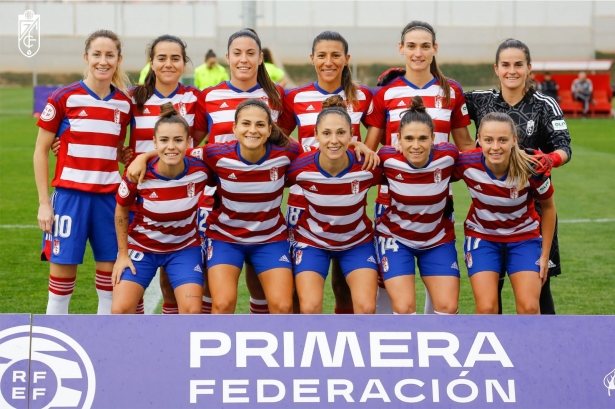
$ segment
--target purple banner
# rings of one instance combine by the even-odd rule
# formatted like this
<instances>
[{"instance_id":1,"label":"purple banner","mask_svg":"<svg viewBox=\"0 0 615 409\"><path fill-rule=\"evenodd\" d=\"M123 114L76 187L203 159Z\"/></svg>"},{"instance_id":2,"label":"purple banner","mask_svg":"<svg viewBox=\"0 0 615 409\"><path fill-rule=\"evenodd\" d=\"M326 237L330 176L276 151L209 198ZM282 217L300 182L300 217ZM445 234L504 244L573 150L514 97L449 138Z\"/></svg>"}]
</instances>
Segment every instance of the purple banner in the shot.
<instances>
[{"instance_id":1,"label":"purple banner","mask_svg":"<svg viewBox=\"0 0 615 409\"><path fill-rule=\"evenodd\" d=\"M29 391L28 385L30 369L30 356L31 314L8 315L0 314L0 408L13 408L24 409L28 407Z\"/></svg>"},{"instance_id":2,"label":"purple banner","mask_svg":"<svg viewBox=\"0 0 615 409\"><path fill-rule=\"evenodd\" d=\"M33 114L38 114L40 115L43 111L46 105L48 99L51 94L61 86L55 85L45 85L41 86L34 86L34 93Z\"/></svg>"},{"instance_id":3,"label":"purple banner","mask_svg":"<svg viewBox=\"0 0 615 409\"><path fill-rule=\"evenodd\" d=\"M525 408L615 408L615 316L460 316L446 317L424 316L201 316L33 316L30 408L56 407L133 408L245 407L349 408L357 406L368 408L400 408L416 402L420 407ZM0 315L0 328L7 332L13 324ZM2 377L2 393L6 400L8 390ZM0 351L4 351L7 337L0 338Z\"/></svg>"}]
</instances>

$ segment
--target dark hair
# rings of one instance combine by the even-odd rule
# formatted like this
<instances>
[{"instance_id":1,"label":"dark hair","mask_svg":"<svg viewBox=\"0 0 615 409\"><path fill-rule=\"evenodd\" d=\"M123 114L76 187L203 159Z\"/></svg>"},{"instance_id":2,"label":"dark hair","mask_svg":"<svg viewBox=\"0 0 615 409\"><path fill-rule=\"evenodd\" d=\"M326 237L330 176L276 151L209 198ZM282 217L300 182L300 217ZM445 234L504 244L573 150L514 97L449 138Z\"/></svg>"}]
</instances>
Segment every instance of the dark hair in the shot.
<instances>
[{"instance_id":1,"label":"dark hair","mask_svg":"<svg viewBox=\"0 0 615 409\"><path fill-rule=\"evenodd\" d=\"M280 111L283 107L281 97L275 84L271 79L263 63L258 66L257 75L257 81L266 93L271 103L272 107ZM227 52L230 51L231 43L236 39L242 37L248 37L254 40L258 46L259 52L262 52L261 42L255 30L249 28L245 28L234 33L228 38Z\"/></svg>"},{"instance_id":2,"label":"dark hair","mask_svg":"<svg viewBox=\"0 0 615 409\"><path fill-rule=\"evenodd\" d=\"M144 81L144 84L138 85L133 91L133 96L139 110L142 114L145 102L154 94L156 81L156 76L152 67L150 65L150 69ZM154 58L155 47L161 42L172 42L177 44L180 46L184 63L192 62L186 54L186 49L187 45L178 37L166 34L160 36L153 40L151 44L146 48L146 53L151 64Z\"/></svg>"},{"instance_id":3,"label":"dark hair","mask_svg":"<svg viewBox=\"0 0 615 409\"><path fill-rule=\"evenodd\" d=\"M263 51L263 56L264 62L274 64L272 54L269 48L263 48L262 53Z\"/></svg>"},{"instance_id":4,"label":"dark hair","mask_svg":"<svg viewBox=\"0 0 615 409\"><path fill-rule=\"evenodd\" d=\"M434 130L434 123L432 117L428 114L422 98L416 94L410 102L410 106L407 110L403 111L400 115L401 118L398 132L401 133L402 128L406 125L410 123L417 122L423 123L429 127L431 133L433 134Z\"/></svg>"},{"instance_id":5,"label":"dark hair","mask_svg":"<svg viewBox=\"0 0 615 409\"><path fill-rule=\"evenodd\" d=\"M502 51L508 49L512 48L521 50L525 54L526 62L529 66L531 63L531 57L529 48L526 44L518 40L511 38L506 38L498 47L496 52L495 65L498 66L500 59L500 55ZM528 91L533 87L528 73L528 78L526 78L524 92Z\"/></svg>"},{"instance_id":6,"label":"dark hair","mask_svg":"<svg viewBox=\"0 0 615 409\"><path fill-rule=\"evenodd\" d=\"M118 64L112 78L112 84L125 94L130 86L129 78L123 70L119 63L119 58L122 54L122 44L117 34L110 30L97 30L88 36L85 42L85 54L88 53L92 41L100 37L108 38L114 42L118 51ZM84 78L87 78L88 71L86 68Z\"/></svg>"},{"instance_id":7,"label":"dark hair","mask_svg":"<svg viewBox=\"0 0 615 409\"><path fill-rule=\"evenodd\" d=\"M261 109L266 112L268 119L268 124L272 127L269 140L272 144L287 148L291 145L291 139L286 135L282 131L273 120L270 108L265 102L259 99L248 99L239 103L235 111L234 120L237 124L239 113L244 109L250 107L256 107Z\"/></svg>"},{"instance_id":8,"label":"dark hair","mask_svg":"<svg viewBox=\"0 0 615 409\"><path fill-rule=\"evenodd\" d=\"M185 130L187 136L190 137L189 129L189 125L185 119L177 112L171 102L168 102L160 106L160 114L159 118L156 122L154 128L154 135L156 135L159 125L164 124L179 124L183 126Z\"/></svg>"},{"instance_id":9,"label":"dark hair","mask_svg":"<svg viewBox=\"0 0 615 409\"><path fill-rule=\"evenodd\" d=\"M348 124L352 131L352 122L350 116L347 111L347 105L341 96L337 95L333 95L324 100L322 104L322 109L318 115L316 121L315 126L315 130L317 133L318 126L323 118L328 115L332 114L336 114L344 118Z\"/></svg>"},{"instance_id":10,"label":"dark hair","mask_svg":"<svg viewBox=\"0 0 615 409\"><path fill-rule=\"evenodd\" d=\"M449 107L451 98L451 89L447 78L442 73L437 64L435 56L434 56L430 65L430 73L437 79L438 83L442 89L444 98L444 107ZM400 42L403 47L405 35L410 31L416 30L418 29L423 30L431 34L432 40L432 45L436 46L436 36L434 28L428 23L415 20L407 24L403 29L401 33L401 40Z\"/></svg>"},{"instance_id":11,"label":"dark hair","mask_svg":"<svg viewBox=\"0 0 615 409\"><path fill-rule=\"evenodd\" d=\"M205 60L212 58L216 58L216 56L215 52L211 49L209 49L206 54L205 56Z\"/></svg>"},{"instance_id":12,"label":"dark hair","mask_svg":"<svg viewBox=\"0 0 615 409\"><path fill-rule=\"evenodd\" d=\"M344 93L349 105L353 107L357 107L359 101L358 99L356 87L353 81L352 74L349 66L345 65L342 72L342 84L344 91ZM347 55L349 47L348 43L340 33L333 31L324 31L314 38L312 46L312 55L314 54L316 45L322 41L336 41L342 43L344 50L344 55Z\"/></svg>"}]
</instances>

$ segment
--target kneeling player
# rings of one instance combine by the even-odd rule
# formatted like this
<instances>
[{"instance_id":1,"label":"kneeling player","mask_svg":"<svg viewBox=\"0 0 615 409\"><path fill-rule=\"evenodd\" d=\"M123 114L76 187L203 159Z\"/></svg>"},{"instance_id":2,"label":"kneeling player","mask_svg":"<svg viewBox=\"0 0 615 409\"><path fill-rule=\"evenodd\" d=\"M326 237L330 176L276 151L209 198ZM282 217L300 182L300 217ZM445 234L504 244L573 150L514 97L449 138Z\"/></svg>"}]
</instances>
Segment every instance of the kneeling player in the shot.
<instances>
[{"instance_id":1,"label":"kneeling player","mask_svg":"<svg viewBox=\"0 0 615 409\"><path fill-rule=\"evenodd\" d=\"M123 180L118 190L115 222L119 253L113 271L114 290L113 294L112 313L134 313L145 289L154 277L159 267L165 267L178 302L179 313L200 314L203 280L203 267L199 236L197 231L196 218L198 200L208 180L212 179L210 169L198 159L185 156L190 140L188 123L176 112L171 103L161 106L161 115L154 128L154 143L158 156L148 161L144 181L138 185ZM128 226L129 207L137 201L137 210L133 222Z\"/></svg>"},{"instance_id":2,"label":"kneeling player","mask_svg":"<svg viewBox=\"0 0 615 409\"><path fill-rule=\"evenodd\" d=\"M416 310L415 279L415 258L417 259L421 277L431 295L436 314L457 314L459 290L459 274L453 222L447 205L449 201L449 184L459 152L454 145L444 142L434 146L434 124L420 96L413 96L410 108L402 114L399 129L399 153L394 147L385 146L379 152L388 184L391 204L376 221L376 242L380 265L386 289L391 298L394 314L414 314Z\"/></svg>"}]
</instances>

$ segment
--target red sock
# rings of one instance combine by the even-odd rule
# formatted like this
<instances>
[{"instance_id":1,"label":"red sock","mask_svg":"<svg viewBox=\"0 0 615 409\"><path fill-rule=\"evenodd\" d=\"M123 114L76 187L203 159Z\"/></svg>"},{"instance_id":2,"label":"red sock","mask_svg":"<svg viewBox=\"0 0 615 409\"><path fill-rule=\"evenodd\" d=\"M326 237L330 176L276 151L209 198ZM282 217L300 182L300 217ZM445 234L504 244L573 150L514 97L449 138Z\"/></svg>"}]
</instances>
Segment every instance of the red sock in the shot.
<instances>
[{"instance_id":1,"label":"red sock","mask_svg":"<svg viewBox=\"0 0 615 409\"><path fill-rule=\"evenodd\" d=\"M250 297L250 314L269 314L270 312L268 307L267 300L257 300Z\"/></svg>"},{"instance_id":2,"label":"red sock","mask_svg":"<svg viewBox=\"0 0 615 409\"><path fill-rule=\"evenodd\" d=\"M334 311L335 314L354 314L354 310L351 308L349 309L335 308Z\"/></svg>"},{"instance_id":3,"label":"red sock","mask_svg":"<svg viewBox=\"0 0 615 409\"><path fill-rule=\"evenodd\" d=\"M144 309L144 300L142 297L139 301L135 314L139 314L141 315L145 314Z\"/></svg>"},{"instance_id":4,"label":"red sock","mask_svg":"<svg viewBox=\"0 0 615 409\"><path fill-rule=\"evenodd\" d=\"M112 276L112 272L108 272L96 270L95 281L95 285L97 290L112 292L113 291Z\"/></svg>"},{"instance_id":5,"label":"red sock","mask_svg":"<svg viewBox=\"0 0 615 409\"><path fill-rule=\"evenodd\" d=\"M163 302L162 309L162 314L167 315L172 315L179 314L178 309L178 304L166 303Z\"/></svg>"},{"instance_id":6,"label":"red sock","mask_svg":"<svg viewBox=\"0 0 615 409\"><path fill-rule=\"evenodd\" d=\"M202 298L202 314L211 314L212 308L212 299L208 297L204 296Z\"/></svg>"},{"instance_id":7,"label":"red sock","mask_svg":"<svg viewBox=\"0 0 615 409\"><path fill-rule=\"evenodd\" d=\"M49 295L46 313L49 314L68 314L68 308L75 284L76 277L70 278L59 278L50 275L49 282Z\"/></svg>"}]
</instances>

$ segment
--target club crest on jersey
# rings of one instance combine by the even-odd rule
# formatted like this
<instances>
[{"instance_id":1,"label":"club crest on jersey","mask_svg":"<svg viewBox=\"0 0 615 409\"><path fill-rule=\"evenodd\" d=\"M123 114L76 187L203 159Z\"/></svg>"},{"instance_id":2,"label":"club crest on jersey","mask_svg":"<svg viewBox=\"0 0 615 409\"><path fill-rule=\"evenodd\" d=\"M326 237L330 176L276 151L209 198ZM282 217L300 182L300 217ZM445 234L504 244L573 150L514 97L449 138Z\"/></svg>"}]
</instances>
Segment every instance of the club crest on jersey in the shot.
<instances>
[{"instance_id":1,"label":"club crest on jersey","mask_svg":"<svg viewBox=\"0 0 615 409\"><path fill-rule=\"evenodd\" d=\"M181 116L186 116L187 111L186 108L186 104L183 102L179 102L178 105L178 109Z\"/></svg>"},{"instance_id":2,"label":"club crest on jersey","mask_svg":"<svg viewBox=\"0 0 615 409\"><path fill-rule=\"evenodd\" d=\"M120 110L116 108L114 111L114 122L117 124L121 123L120 122Z\"/></svg>"},{"instance_id":3,"label":"club crest on jersey","mask_svg":"<svg viewBox=\"0 0 615 409\"><path fill-rule=\"evenodd\" d=\"M381 262L382 268L384 272L388 272L389 268L388 258L385 256L386 257L382 257Z\"/></svg>"},{"instance_id":4,"label":"club crest on jersey","mask_svg":"<svg viewBox=\"0 0 615 409\"><path fill-rule=\"evenodd\" d=\"M295 253L295 261L296 265L299 265L301 263L302 259L303 251L301 250L297 250Z\"/></svg>"},{"instance_id":5,"label":"club crest on jersey","mask_svg":"<svg viewBox=\"0 0 615 409\"><path fill-rule=\"evenodd\" d=\"M468 268L471 268L473 264L471 253L467 252L465 255L466 264Z\"/></svg>"},{"instance_id":6,"label":"club crest on jersey","mask_svg":"<svg viewBox=\"0 0 615 409\"><path fill-rule=\"evenodd\" d=\"M211 259L213 255L213 247L210 242L210 244L207 248L207 260L211 260Z\"/></svg>"},{"instance_id":7,"label":"club crest on jersey","mask_svg":"<svg viewBox=\"0 0 615 409\"><path fill-rule=\"evenodd\" d=\"M197 149L193 149L190 153L190 156L201 159L203 159L203 149L201 148L195 148Z\"/></svg>"},{"instance_id":8,"label":"club crest on jersey","mask_svg":"<svg viewBox=\"0 0 615 409\"><path fill-rule=\"evenodd\" d=\"M125 180L122 180L118 189L118 193L120 197L125 198L129 195L129 190Z\"/></svg>"},{"instance_id":9,"label":"club crest on jersey","mask_svg":"<svg viewBox=\"0 0 615 409\"><path fill-rule=\"evenodd\" d=\"M291 242L295 242L295 238L294 235L295 229L291 228L288 229L289 238Z\"/></svg>"},{"instance_id":10,"label":"club crest on jersey","mask_svg":"<svg viewBox=\"0 0 615 409\"><path fill-rule=\"evenodd\" d=\"M440 183L442 180L442 172L440 168L437 168L434 172L434 182L436 183Z\"/></svg>"},{"instance_id":11,"label":"club crest on jersey","mask_svg":"<svg viewBox=\"0 0 615 409\"><path fill-rule=\"evenodd\" d=\"M57 238L53 240L53 253L54 255L58 255L60 252L60 242Z\"/></svg>"},{"instance_id":12,"label":"club crest on jersey","mask_svg":"<svg viewBox=\"0 0 615 409\"><path fill-rule=\"evenodd\" d=\"M187 184L187 193L188 197L194 197L195 195L195 183L191 182Z\"/></svg>"},{"instance_id":13,"label":"club crest on jersey","mask_svg":"<svg viewBox=\"0 0 615 409\"><path fill-rule=\"evenodd\" d=\"M264 102L268 105L269 105L269 101L268 103L269 100L268 96L263 96L259 98L260 100Z\"/></svg>"},{"instance_id":14,"label":"club crest on jersey","mask_svg":"<svg viewBox=\"0 0 615 409\"><path fill-rule=\"evenodd\" d=\"M514 186L510 188L510 198L514 200L517 199L519 194L516 186Z\"/></svg>"},{"instance_id":15,"label":"club crest on jersey","mask_svg":"<svg viewBox=\"0 0 615 409\"><path fill-rule=\"evenodd\" d=\"M527 123L526 133L528 136L532 135L535 127L535 123L534 120L529 120Z\"/></svg>"},{"instance_id":16,"label":"club crest on jersey","mask_svg":"<svg viewBox=\"0 0 615 409\"><path fill-rule=\"evenodd\" d=\"M351 191L354 195L355 194L359 193L359 190L360 184L358 180L353 180L351 183Z\"/></svg>"},{"instance_id":17,"label":"club crest on jersey","mask_svg":"<svg viewBox=\"0 0 615 409\"><path fill-rule=\"evenodd\" d=\"M275 181L278 180L278 168L276 167L272 167L270 170L270 177L271 181Z\"/></svg>"},{"instance_id":18,"label":"club crest on jersey","mask_svg":"<svg viewBox=\"0 0 615 409\"><path fill-rule=\"evenodd\" d=\"M442 96L438 95L434 97L434 104L436 109L442 109L443 105L442 100L443 99Z\"/></svg>"},{"instance_id":19,"label":"club crest on jersey","mask_svg":"<svg viewBox=\"0 0 615 409\"><path fill-rule=\"evenodd\" d=\"M347 109L346 107L347 113L351 114L354 113L354 108L352 104L350 104L346 101L345 101L347 104Z\"/></svg>"}]
</instances>

